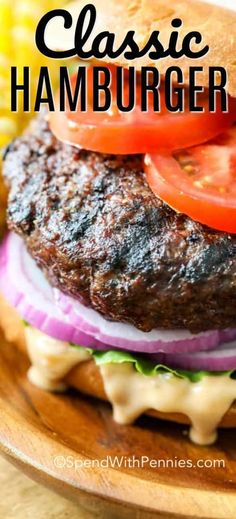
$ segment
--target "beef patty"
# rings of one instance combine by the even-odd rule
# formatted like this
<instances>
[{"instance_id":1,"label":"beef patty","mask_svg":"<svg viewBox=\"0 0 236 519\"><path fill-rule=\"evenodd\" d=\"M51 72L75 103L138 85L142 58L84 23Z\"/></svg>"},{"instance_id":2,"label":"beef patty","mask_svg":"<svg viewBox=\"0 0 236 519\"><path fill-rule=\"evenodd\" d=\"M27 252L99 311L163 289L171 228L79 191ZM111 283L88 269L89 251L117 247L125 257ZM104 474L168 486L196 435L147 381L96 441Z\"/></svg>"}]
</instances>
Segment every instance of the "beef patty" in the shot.
<instances>
[{"instance_id":1,"label":"beef patty","mask_svg":"<svg viewBox=\"0 0 236 519\"><path fill-rule=\"evenodd\" d=\"M79 150L56 140L50 131L45 118L41 116L24 136L15 140L6 151L4 161L4 172L10 187L8 214L8 226L23 237L30 253L44 271L51 283L66 293L79 298L111 320L131 323L141 330L148 331L154 328L186 328L194 332L217 328L236 326L236 236L211 230L174 211L153 195L146 182L140 156L108 156Z\"/></svg>"}]
</instances>

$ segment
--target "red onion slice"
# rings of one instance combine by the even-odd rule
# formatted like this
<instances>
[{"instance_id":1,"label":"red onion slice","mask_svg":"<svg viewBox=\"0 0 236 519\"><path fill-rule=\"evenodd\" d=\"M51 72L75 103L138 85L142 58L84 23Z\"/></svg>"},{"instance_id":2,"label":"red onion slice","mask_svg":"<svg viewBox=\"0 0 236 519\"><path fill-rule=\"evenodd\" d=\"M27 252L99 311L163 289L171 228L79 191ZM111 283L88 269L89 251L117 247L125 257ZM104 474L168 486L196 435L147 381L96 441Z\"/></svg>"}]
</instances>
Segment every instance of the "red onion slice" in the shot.
<instances>
[{"instance_id":1,"label":"red onion slice","mask_svg":"<svg viewBox=\"0 0 236 519\"><path fill-rule=\"evenodd\" d=\"M30 324L44 333L59 340L84 345L84 346L99 349L104 349L106 345L101 345L93 338L71 325L67 318L55 304L53 296L53 290L42 273L28 253L24 244L23 240L13 233L9 233L6 237L0 249L0 289L8 302L17 309L20 316Z\"/></svg>"},{"instance_id":2,"label":"red onion slice","mask_svg":"<svg viewBox=\"0 0 236 519\"><path fill-rule=\"evenodd\" d=\"M236 337L236 329L232 329L221 331L216 330L194 335L185 330L156 330L146 333L139 330L133 326L128 324L108 321L100 314L94 310L85 306L79 301L55 289L55 296L58 303L73 325L84 332L94 336L98 340L112 347L136 352L149 353L161 352L168 353L177 353L199 351L203 351L215 348L220 344L231 340Z\"/></svg>"},{"instance_id":3,"label":"red onion slice","mask_svg":"<svg viewBox=\"0 0 236 519\"><path fill-rule=\"evenodd\" d=\"M0 289L8 300L18 311L21 316L33 326L45 333L57 339L96 349L107 349L111 347L150 354L159 352L172 353L181 353L212 349L216 348L220 343L236 338L236 329L226 330L222 332L212 331L196 335L184 330L171 331L165 330L154 330L148 333L141 332L132 325L108 321L97 312L83 305L78 301L52 288L41 271L28 253L23 240L13 233L9 233L0 250Z\"/></svg>"},{"instance_id":4,"label":"red onion slice","mask_svg":"<svg viewBox=\"0 0 236 519\"><path fill-rule=\"evenodd\" d=\"M162 364L175 368L193 371L203 370L210 371L219 371L236 370L236 341L226 344L224 344L213 350L181 354L169 355L163 354L151 355L148 359L155 363Z\"/></svg>"}]
</instances>

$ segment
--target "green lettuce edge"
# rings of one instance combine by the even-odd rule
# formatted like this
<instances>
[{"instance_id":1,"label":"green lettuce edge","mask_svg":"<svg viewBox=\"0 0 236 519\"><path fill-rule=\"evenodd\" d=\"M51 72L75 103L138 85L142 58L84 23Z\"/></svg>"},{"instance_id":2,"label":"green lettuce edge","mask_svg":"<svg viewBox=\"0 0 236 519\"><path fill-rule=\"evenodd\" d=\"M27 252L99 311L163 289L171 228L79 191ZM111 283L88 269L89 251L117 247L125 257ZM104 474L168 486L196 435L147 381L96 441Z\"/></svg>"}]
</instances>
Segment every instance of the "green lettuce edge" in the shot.
<instances>
[{"instance_id":1,"label":"green lettuce edge","mask_svg":"<svg viewBox=\"0 0 236 519\"><path fill-rule=\"evenodd\" d=\"M236 379L236 370L224 371L207 371L203 370L193 371L178 369L174 369L161 364L155 364L140 354L138 353L133 353L122 350L112 350L100 351L83 347L72 343L68 343L73 347L84 350L85 349L92 355L97 366L113 363L115 364L132 363L137 372L146 376L153 376L161 374L168 374L183 379L188 379L192 382L198 382L205 376L229 376L234 379ZM24 326L29 326L28 322L22 319Z\"/></svg>"},{"instance_id":2,"label":"green lettuce edge","mask_svg":"<svg viewBox=\"0 0 236 519\"><path fill-rule=\"evenodd\" d=\"M94 359L97 366L113 363L119 364L128 363L132 363L136 371L146 376L153 376L161 374L170 374L179 378L188 379L192 382L198 382L205 376L231 376L232 378L236 378L236 370L226 371L206 371L202 370L196 371L191 371L179 369L173 369L167 366L159 364L155 365L150 361L139 354L132 353L127 351L114 350L102 351L87 349Z\"/></svg>"}]
</instances>

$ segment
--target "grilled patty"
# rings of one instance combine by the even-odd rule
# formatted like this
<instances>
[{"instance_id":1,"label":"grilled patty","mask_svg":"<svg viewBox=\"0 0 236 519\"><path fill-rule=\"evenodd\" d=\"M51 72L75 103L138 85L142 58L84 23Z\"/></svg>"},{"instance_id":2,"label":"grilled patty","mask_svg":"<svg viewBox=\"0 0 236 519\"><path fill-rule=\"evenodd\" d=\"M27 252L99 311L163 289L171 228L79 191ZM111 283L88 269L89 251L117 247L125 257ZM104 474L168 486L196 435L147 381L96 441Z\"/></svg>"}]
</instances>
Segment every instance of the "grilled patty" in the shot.
<instances>
[{"instance_id":1,"label":"grilled patty","mask_svg":"<svg viewBox=\"0 0 236 519\"><path fill-rule=\"evenodd\" d=\"M25 136L15 140L5 152L4 173L10 187L8 214L8 226L23 237L30 253L44 271L51 283L66 293L80 299L101 313L108 319L131 323L141 330L148 331L154 328L186 328L194 332L217 328L221 329L236 325L236 236L213 231L174 211L153 195L145 180L140 156L126 157L108 156L79 150L74 147L60 143L50 132L45 117L40 117Z\"/></svg>"}]
</instances>

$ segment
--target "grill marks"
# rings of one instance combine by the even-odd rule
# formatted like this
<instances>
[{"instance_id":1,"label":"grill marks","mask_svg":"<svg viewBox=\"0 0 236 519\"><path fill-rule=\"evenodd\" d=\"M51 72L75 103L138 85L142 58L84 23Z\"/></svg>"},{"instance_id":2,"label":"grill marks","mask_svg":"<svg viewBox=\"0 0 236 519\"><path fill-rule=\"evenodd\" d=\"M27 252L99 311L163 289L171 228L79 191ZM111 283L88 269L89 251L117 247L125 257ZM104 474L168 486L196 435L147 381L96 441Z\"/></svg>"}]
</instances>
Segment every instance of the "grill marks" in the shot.
<instances>
[{"instance_id":1,"label":"grill marks","mask_svg":"<svg viewBox=\"0 0 236 519\"><path fill-rule=\"evenodd\" d=\"M142 156L126 157L105 156L80 150L60 143L52 136L42 116L30 129L28 134L13 142L5 155L4 172L10 186L8 221L10 228L23 236L30 252L52 283L67 293L80 298L110 319L132 323L137 327L147 331L155 327L176 328L187 328L195 332L213 328L223 328L236 325L236 237L211 230L172 210L154 196L146 183L142 169Z\"/></svg>"}]
</instances>

